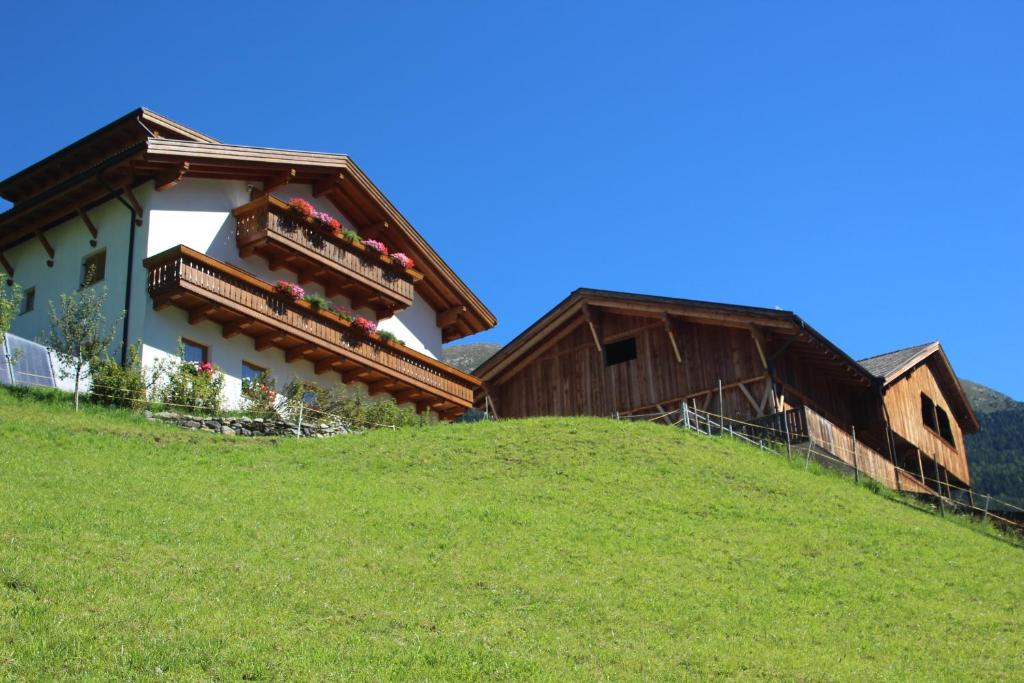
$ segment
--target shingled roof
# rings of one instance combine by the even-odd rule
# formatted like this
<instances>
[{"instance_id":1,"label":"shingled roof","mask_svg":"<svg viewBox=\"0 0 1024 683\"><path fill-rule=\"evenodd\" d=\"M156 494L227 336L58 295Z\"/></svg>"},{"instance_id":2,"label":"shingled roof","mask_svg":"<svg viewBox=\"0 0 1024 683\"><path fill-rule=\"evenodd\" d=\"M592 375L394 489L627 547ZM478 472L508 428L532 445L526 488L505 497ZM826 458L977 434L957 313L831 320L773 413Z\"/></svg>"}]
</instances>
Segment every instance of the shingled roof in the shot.
<instances>
[{"instance_id":1,"label":"shingled roof","mask_svg":"<svg viewBox=\"0 0 1024 683\"><path fill-rule=\"evenodd\" d=\"M931 342L893 351L857 361L866 371L878 378L887 378L894 372L906 366L916 358L935 346L938 342Z\"/></svg>"}]
</instances>

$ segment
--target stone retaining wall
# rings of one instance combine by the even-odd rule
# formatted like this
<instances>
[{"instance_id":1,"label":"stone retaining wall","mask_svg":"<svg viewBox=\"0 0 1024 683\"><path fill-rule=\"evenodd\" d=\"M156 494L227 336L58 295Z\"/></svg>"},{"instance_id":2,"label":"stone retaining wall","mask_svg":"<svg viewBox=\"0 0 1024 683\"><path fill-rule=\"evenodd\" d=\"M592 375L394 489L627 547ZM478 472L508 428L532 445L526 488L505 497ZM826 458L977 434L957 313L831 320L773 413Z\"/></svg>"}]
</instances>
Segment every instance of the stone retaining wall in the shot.
<instances>
[{"instance_id":1,"label":"stone retaining wall","mask_svg":"<svg viewBox=\"0 0 1024 683\"><path fill-rule=\"evenodd\" d=\"M297 423L282 419L272 419L241 417L219 417L197 416L176 413L144 411L143 416L150 421L157 421L175 424L187 429L228 435L251 436L296 436L298 428ZM341 421L331 423L316 421L308 424L304 421L301 428L301 436L306 437L321 438L350 433L352 431Z\"/></svg>"}]
</instances>

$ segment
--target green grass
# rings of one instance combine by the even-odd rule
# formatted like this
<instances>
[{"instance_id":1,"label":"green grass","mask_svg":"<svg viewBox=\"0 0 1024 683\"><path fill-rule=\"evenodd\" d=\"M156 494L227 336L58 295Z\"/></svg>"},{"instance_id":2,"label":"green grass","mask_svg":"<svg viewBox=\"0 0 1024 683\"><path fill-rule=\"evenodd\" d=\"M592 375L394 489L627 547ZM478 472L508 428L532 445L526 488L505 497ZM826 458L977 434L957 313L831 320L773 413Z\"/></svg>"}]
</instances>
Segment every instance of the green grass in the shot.
<instances>
[{"instance_id":1,"label":"green grass","mask_svg":"<svg viewBox=\"0 0 1024 683\"><path fill-rule=\"evenodd\" d=\"M64 405L0 394L0 675L11 679L182 680L464 679L729 678L944 680L1021 678L1024 672L1024 551L980 526L939 518L831 474L818 473L725 440L704 438L664 427L589 419L549 419L384 431L330 440L250 440L187 432L96 407L76 415Z\"/></svg>"}]
</instances>

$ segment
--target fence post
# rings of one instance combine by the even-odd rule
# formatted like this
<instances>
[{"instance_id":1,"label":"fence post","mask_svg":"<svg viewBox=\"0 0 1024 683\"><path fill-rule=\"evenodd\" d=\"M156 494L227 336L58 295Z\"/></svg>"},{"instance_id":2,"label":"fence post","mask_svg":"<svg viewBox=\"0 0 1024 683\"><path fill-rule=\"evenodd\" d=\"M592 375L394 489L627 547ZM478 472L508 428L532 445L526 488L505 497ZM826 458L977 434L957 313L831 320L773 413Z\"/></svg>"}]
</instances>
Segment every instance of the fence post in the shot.
<instances>
[{"instance_id":1,"label":"fence post","mask_svg":"<svg viewBox=\"0 0 1024 683\"><path fill-rule=\"evenodd\" d=\"M856 430L855 426L850 427L852 431L853 445L853 458L854 466L855 482L859 482L859 468L857 456L857 449Z\"/></svg>"},{"instance_id":2,"label":"fence post","mask_svg":"<svg viewBox=\"0 0 1024 683\"><path fill-rule=\"evenodd\" d=\"M721 426L721 431L724 432L724 421L725 417L724 412L724 403L722 383L721 379L718 379L719 410L720 412L719 414Z\"/></svg>"},{"instance_id":3,"label":"fence post","mask_svg":"<svg viewBox=\"0 0 1024 683\"><path fill-rule=\"evenodd\" d=\"M933 462L935 474L936 490L938 497L940 516L944 516L944 507L943 496L941 486L941 480L939 472L939 466L936 458L933 457Z\"/></svg>"},{"instance_id":4,"label":"fence post","mask_svg":"<svg viewBox=\"0 0 1024 683\"><path fill-rule=\"evenodd\" d=\"M298 426L296 432L296 439L301 437L302 422L304 407L304 401L300 401L298 420Z\"/></svg>"},{"instance_id":5,"label":"fence post","mask_svg":"<svg viewBox=\"0 0 1024 683\"><path fill-rule=\"evenodd\" d=\"M788 416L785 410L781 413L782 422L783 422L786 440L787 454L787 459L792 457L791 443L790 434L788 426Z\"/></svg>"}]
</instances>

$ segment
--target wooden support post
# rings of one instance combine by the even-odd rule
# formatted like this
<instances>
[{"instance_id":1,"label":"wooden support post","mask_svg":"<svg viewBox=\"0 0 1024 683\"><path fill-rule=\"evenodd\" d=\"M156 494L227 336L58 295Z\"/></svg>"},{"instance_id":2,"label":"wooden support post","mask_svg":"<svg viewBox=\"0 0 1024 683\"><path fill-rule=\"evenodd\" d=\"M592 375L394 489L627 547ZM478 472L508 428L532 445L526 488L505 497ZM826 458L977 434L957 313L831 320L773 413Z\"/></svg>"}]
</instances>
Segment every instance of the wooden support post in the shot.
<instances>
[{"instance_id":1,"label":"wooden support post","mask_svg":"<svg viewBox=\"0 0 1024 683\"><path fill-rule=\"evenodd\" d=\"M938 496L940 515L944 516L944 507L943 496L941 488L941 478L937 459L933 458L934 471L935 473L936 489Z\"/></svg>"},{"instance_id":2,"label":"wooden support post","mask_svg":"<svg viewBox=\"0 0 1024 683\"><path fill-rule=\"evenodd\" d=\"M339 186L344 181L344 176L340 173L336 173L325 176L317 180L313 184L313 197L319 197L331 191Z\"/></svg>"},{"instance_id":3,"label":"wooden support post","mask_svg":"<svg viewBox=\"0 0 1024 683\"><path fill-rule=\"evenodd\" d=\"M725 410L724 407L724 397L721 379L719 377L718 382L718 390L719 408L720 412L719 415L722 429L724 429Z\"/></svg>"},{"instance_id":4,"label":"wooden support post","mask_svg":"<svg viewBox=\"0 0 1024 683\"><path fill-rule=\"evenodd\" d=\"M154 188L158 192L173 188L182 180L188 171L190 166L189 161L184 161L154 177Z\"/></svg>"},{"instance_id":5,"label":"wooden support post","mask_svg":"<svg viewBox=\"0 0 1024 683\"><path fill-rule=\"evenodd\" d=\"M663 313L661 317L678 364L683 362L682 356L672 327L670 316L666 313Z\"/></svg>"},{"instance_id":6,"label":"wooden support post","mask_svg":"<svg viewBox=\"0 0 1024 683\"><path fill-rule=\"evenodd\" d=\"M91 236L90 243L91 248L97 246L98 230L84 209L79 208L77 211L80 218L85 225Z\"/></svg>"},{"instance_id":7,"label":"wooden support post","mask_svg":"<svg viewBox=\"0 0 1024 683\"><path fill-rule=\"evenodd\" d=\"M287 184L293 181L296 175L296 170L293 168L289 168L265 180L263 184L262 194L266 195L270 193L274 190Z\"/></svg>"},{"instance_id":8,"label":"wooden support post","mask_svg":"<svg viewBox=\"0 0 1024 683\"><path fill-rule=\"evenodd\" d=\"M47 265L49 267L53 267L55 255L55 251L43 232L37 232L36 234L38 239L46 252L48 256Z\"/></svg>"},{"instance_id":9,"label":"wooden support post","mask_svg":"<svg viewBox=\"0 0 1024 683\"><path fill-rule=\"evenodd\" d=\"M143 222L142 220L143 208L135 196L130 185L124 185L123 193L126 200L132 207L135 213L135 223L136 227L141 226Z\"/></svg>"},{"instance_id":10,"label":"wooden support post","mask_svg":"<svg viewBox=\"0 0 1024 683\"><path fill-rule=\"evenodd\" d=\"M597 352L602 354L602 346L600 340L600 336L597 329L591 309L585 303L582 308L583 316L587 323L591 332Z\"/></svg>"},{"instance_id":11,"label":"wooden support post","mask_svg":"<svg viewBox=\"0 0 1024 683\"><path fill-rule=\"evenodd\" d=\"M916 453L919 467L919 471L922 485L927 486L926 477L924 472L923 463L920 450L919 448L915 448Z\"/></svg>"},{"instance_id":12,"label":"wooden support post","mask_svg":"<svg viewBox=\"0 0 1024 683\"><path fill-rule=\"evenodd\" d=\"M853 442L853 460L854 466L855 482L859 482L859 467L857 455L857 450L856 427L852 425L851 429Z\"/></svg>"},{"instance_id":13,"label":"wooden support post","mask_svg":"<svg viewBox=\"0 0 1024 683\"><path fill-rule=\"evenodd\" d=\"M0 263L8 274L7 283L9 286L13 284L13 277L15 272L13 267L3 253L4 252L0 252Z\"/></svg>"}]
</instances>

